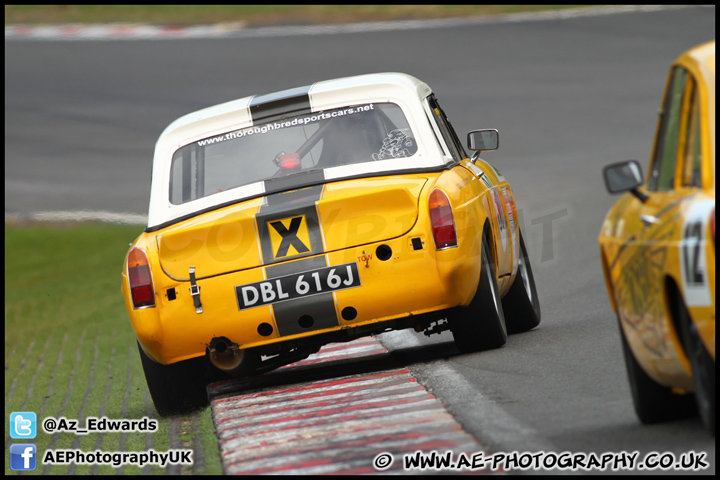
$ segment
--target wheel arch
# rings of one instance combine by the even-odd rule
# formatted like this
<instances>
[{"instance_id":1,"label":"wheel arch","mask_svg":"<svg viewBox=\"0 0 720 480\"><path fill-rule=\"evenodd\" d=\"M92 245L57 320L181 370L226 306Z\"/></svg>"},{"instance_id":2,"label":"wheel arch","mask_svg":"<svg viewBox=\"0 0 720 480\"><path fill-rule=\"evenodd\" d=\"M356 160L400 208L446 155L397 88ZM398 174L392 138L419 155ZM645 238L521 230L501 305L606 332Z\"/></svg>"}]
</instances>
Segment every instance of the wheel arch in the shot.
<instances>
[{"instance_id":1,"label":"wheel arch","mask_svg":"<svg viewBox=\"0 0 720 480\"><path fill-rule=\"evenodd\" d=\"M681 291L675 279L671 275L666 275L664 281L664 297L665 309L668 320L668 324L671 328L671 335L675 343L679 358L684 368L689 372L691 371L688 352L687 353L688 339L686 337L688 330L681 325L681 317L680 308L684 308L680 302L683 302ZM688 320L693 321L690 317L688 312Z\"/></svg>"},{"instance_id":2,"label":"wheel arch","mask_svg":"<svg viewBox=\"0 0 720 480\"><path fill-rule=\"evenodd\" d=\"M492 233L492 227L490 223L489 217L486 216L483 224L481 236L479 237L480 243L480 249L482 252L482 242L486 241L490 255L490 260L493 264L493 268L497 271L498 260L497 256L496 245ZM478 276L475 282L476 287L474 292L472 293L473 297L477 292L483 272L481 267L478 271Z\"/></svg>"},{"instance_id":3,"label":"wheel arch","mask_svg":"<svg viewBox=\"0 0 720 480\"><path fill-rule=\"evenodd\" d=\"M498 262L496 244L495 240L492 234L492 228L488 217L486 217L483 225L482 236L487 242L494 268L497 269Z\"/></svg>"},{"instance_id":4,"label":"wheel arch","mask_svg":"<svg viewBox=\"0 0 720 480\"><path fill-rule=\"evenodd\" d=\"M610 273L610 269L605 251L601 248L600 250L602 267L606 286L611 306L614 312L616 313L618 312L615 295L614 287Z\"/></svg>"}]
</instances>

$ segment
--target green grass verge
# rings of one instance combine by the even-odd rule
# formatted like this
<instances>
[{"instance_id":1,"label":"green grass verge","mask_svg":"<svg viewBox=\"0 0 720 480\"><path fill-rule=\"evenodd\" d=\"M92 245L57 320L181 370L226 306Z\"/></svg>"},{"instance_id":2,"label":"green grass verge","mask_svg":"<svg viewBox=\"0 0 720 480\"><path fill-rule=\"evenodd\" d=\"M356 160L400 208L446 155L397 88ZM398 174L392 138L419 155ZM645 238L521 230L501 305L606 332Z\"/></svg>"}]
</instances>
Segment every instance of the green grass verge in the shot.
<instances>
[{"instance_id":1,"label":"green grass verge","mask_svg":"<svg viewBox=\"0 0 720 480\"><path fill-rule=\"evenodd\" d=\"M5 5L5 24L99 23L146 23L172 25L206 24L226 22L240 22L252 26L286 24L313 24L355 22L408 19L480 16L579 7L572 5Z\"/></svg>"},{"instance_id":2,"label":"green grass verge","mask_svg":"<svg viewBox=\"0 0 720 480\"><path fill-rule=\"evenodd\" d=\"M159 430L154 433L113 433L78 435L72 433L46 434L40 426L35 440L12 440L6 430L5 474L12 474L9 464L9 446L13 443L36 443L39 458L49 449L78 449L88 452L98 450L107 452L156 450L165 451L171 448L195 448L196 466L182 469L186 473L222 474L222 469L216 436L209 408L184 418L160 419L154 410L146 385L133 333L120 291L120 272L129 244L141 233L142 227L103 224L29 225L5 225L5 414L7 425L10 413L16 411L34 411L39 421L49 416L83 420L89 416L137 419L147 416L159 419ZM87 465L47 466L38 461L38 469L30 474L116 474L116 467ZM123 474L163 474L167 471L156 466L144 468L126 466L120 469Z\"/></svg>"}]
</instances>

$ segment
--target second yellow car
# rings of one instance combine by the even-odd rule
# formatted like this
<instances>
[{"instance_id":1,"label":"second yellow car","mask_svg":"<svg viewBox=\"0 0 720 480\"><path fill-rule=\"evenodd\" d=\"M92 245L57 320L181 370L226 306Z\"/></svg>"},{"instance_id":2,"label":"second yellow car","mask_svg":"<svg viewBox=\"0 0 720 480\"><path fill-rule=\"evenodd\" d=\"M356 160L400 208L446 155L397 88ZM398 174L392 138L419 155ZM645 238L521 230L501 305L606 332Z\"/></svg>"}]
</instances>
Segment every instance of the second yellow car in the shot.
<instances>
[{"instance_id":1,"label":"second yellow car","mask_svg":"<svg viewBox=\"0 0 720 480\"><path fill-rule=\"evenodd\" d=\"M626 192L608 212L599 235L600 253L611 304L619 319L622 343L635 409L642 423L652 423L692 415L697 408L708 431L714 436L715 425L715 41L697 46L682 54L671 66L650 161L648 179L644 181L640 165L634 161L621 162L604 168L606 187L612 193Z\"/></svg>"}]
</instances>

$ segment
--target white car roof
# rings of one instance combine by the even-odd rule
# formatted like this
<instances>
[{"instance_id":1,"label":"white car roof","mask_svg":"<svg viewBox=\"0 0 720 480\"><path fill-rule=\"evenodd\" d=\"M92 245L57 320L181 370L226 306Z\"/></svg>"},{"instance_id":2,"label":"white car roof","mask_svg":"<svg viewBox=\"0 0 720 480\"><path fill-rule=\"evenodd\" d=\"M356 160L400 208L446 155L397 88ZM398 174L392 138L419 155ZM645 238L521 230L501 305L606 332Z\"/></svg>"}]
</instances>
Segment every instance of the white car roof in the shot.
<instances>
[{"instance_id":1,"label":"white car roof","mask_svg":"<svg viewBox=\"0 0 720 480\"><path fill-rule=\"evenodd\" d=\"M323 170L324 181L374 175L405 170L418 170L442 167L452 160L444 154L429 120L423 100L433 92L428 85L412 76L400 73L377 73L317 82L311 85L268 94L251 96L213 106L190 113L172 122L161 134L156 144L153 163L153 171L147 229L155 229L187 217L228 204L271 193L263 182L246 185L178 205L171 204L169 192L171 164L176 150L190 143L221 133L233 131L265 122L280 114L297 114L317 112L333 108L376 102L393 102L403 109L418 144L418 154L411 165L406 162L391 160L327 168Z\"/></svg>"}]
</instances>

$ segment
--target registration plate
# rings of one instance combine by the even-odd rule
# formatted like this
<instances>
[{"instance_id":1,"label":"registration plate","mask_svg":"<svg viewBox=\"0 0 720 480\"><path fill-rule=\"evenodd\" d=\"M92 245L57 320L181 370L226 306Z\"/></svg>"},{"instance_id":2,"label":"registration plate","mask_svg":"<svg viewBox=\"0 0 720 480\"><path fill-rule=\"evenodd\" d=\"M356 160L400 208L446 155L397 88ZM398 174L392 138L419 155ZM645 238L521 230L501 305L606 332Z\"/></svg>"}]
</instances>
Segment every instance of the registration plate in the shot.
<instances>
[{"instance_id":1,"label":"registration plate","mask_svg":"<svg viewBox=\"0 0 720 480\"><path fill-rule=\"evenodd\" d=\"M294 299L361 286L357 263L350 263L306 271L243 285L236 286L235 290L239 310L261 306Z\"/></svg>"}]
</instances>

